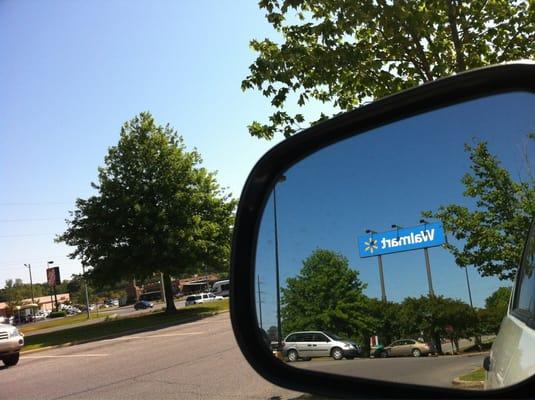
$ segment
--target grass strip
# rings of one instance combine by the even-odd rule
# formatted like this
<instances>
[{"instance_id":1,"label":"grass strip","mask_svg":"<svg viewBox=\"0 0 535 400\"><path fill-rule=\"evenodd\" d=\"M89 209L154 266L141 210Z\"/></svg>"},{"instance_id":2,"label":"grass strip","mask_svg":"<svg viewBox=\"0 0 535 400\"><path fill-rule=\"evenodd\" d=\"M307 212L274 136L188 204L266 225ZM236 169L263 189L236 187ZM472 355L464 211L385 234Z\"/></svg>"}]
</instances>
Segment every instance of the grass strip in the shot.
<instances>
[{"instance_id":1,"label":"grass strip","mask_svg":"<svg viewBox=\"0 0 535 400\"><path fill-rule=\"evenodd\" d=\"M20 332L27 333L34 332L45 329L71 325L80 322L84 322L88 320L86 312L78 315L64 317L62 318L52 319L41 322L26 324L19 328ZM90 320L98 320L106 317L108 315L91 315Z\"/></svg>"},{"instance_id":2,"label":"grass strip","mask_svg":"<svg viewBox=\"0 0 535 400\"><path fill-rule=\"evenodd\" d=\"M485 379L485 371L483 368L479 368L467 374L459 377L460 380L464 381L468 381L472 382L477 381L484 381Z\"/></svg>"},{"instance_id":3,"label":"grass strip","mask_svg":"<svg viewBox=\"0 0 535 400\"><path fill-rule=\"evenodd\" d=\"M112 319L105 318L100 322L90 325L64 329L57 331L29 336L25 338L25 344L23 351L75 342L84 342L97 340L108 337L120 336L130 331L140 331L175 325L207 317L229 309L228 299L179 309L176 313L168 314L163 311L156 311L152 313L135 316Z\"/></svg>"}]
</instances>

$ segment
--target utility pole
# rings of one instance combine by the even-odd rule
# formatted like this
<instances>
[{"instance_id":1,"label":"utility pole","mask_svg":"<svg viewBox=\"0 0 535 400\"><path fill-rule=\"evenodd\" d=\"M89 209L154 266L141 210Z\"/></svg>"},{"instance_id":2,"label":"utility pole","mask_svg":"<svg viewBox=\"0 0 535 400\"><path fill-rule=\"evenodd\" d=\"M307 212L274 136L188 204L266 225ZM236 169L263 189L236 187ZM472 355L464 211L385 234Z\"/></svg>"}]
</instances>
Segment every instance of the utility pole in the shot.
<instances>
[{"instance_id":1,"label":"utility pole","mask_svg":"<svg viewBox=\"0 0 535 400\"><path fill-rule=\"evenodd\" d=\"M167 300L165 294L164 277L163 272L160 272L160 276L161 292L161 296L163 301L164 301L166 305L167 307Z\"/></svg>"}]
</instances>

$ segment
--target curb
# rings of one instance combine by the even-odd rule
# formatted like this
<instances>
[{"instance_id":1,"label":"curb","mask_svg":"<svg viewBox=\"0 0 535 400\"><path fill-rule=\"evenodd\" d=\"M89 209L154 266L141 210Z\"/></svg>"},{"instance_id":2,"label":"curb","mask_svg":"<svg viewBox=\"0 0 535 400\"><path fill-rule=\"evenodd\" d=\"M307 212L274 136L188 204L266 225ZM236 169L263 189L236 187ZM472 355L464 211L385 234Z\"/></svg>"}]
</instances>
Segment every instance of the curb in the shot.
<instances>
[{"instance_id":1,"label":"curb","mask_svg":"<svg viewBox=\"0 0 535 400\"><path fill-rule=\"evenodd\" d=\"M63 343L63 344L48 346L39 348L27 350L25 351L23 350L19 353L22 355L30 354L48 350L73 346L83 344L95 342L103 340L111 339L123 336L150 331L150 330L161 329L174 326L181 325L186 323L198 321L207 318L215 316L221 314L229 312L229 310L224 310L220 312L214 312L204 317L198 318L191 318L181 321L179 324L173 323L162 324L155 326L145 328L141 328L133 329L114 334L111 334L83 340Z\"/></svg>"},{"instance_id":2,"label":"curb","mask_svg":"<svg viewBox=\"0 0 535 400\"><path fill-rule=\"evenodd\" d=\"M456 379L453 379L452 384L458 386L466 388L479 389L483 389L484 387L484 381L468 381L462 380L458 378L454 378Z\"/></svg>"}]
</instances>

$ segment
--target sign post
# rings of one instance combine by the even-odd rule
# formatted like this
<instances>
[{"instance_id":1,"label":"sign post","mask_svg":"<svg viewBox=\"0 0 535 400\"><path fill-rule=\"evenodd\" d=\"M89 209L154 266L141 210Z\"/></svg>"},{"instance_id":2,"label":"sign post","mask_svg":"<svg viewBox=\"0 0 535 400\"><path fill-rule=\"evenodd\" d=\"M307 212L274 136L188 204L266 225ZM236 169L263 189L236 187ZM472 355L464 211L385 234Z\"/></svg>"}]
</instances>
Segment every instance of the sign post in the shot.
<instances>
[{"instance_id":1,"label":"sign post","mask_svg":"<svg viewBox=\"0 0 535 400\"><path fill-rule=\"evenodd\" d=\"M47 282L49 286L53 288L53 292L54 296L55 304L56 311L58 311L58 305L56 289L56 285L60 284L61 282L60 278L59 267L53 267L47 269Z\"/></svg>"},{"instance_id":2,"label":"sign post","mask_svg":"<svg viewBox=\"0 0 535 400\"><path fill-rule=\"evenodd\" d=\"M424 250L425 259L426 267L428 282L429 290L429 294L430 296L434 296L434 292L432 282L431 270L430 265L428 250L427 246Z\"/></svg>"}]
</instances>

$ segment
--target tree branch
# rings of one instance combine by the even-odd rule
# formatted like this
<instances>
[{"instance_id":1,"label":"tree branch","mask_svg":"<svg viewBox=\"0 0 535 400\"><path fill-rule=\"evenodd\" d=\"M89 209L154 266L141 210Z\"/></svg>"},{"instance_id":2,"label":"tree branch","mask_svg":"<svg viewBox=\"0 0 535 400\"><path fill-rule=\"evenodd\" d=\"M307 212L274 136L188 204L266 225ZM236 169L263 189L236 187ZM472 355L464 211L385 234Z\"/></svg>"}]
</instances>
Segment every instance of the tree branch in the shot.
<instances>
[{"instance_id":1,"label":"tree branch","mask_svg":"<svg viewBox=\"0 0 535 400\"><path fill-rule=\"evenodd\" d=\"M448 4L448 17L451 31L452 39L455 48L456 58L456 68L457 72L465 71L466 67L464 58L462 44L460 40L459 35L456 18L458 14L458 10L454 1L456 0L447 0Z\"/></svg>"}]
</instances>

